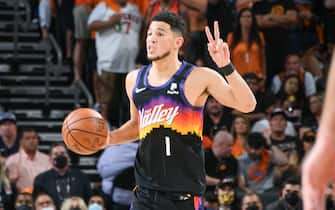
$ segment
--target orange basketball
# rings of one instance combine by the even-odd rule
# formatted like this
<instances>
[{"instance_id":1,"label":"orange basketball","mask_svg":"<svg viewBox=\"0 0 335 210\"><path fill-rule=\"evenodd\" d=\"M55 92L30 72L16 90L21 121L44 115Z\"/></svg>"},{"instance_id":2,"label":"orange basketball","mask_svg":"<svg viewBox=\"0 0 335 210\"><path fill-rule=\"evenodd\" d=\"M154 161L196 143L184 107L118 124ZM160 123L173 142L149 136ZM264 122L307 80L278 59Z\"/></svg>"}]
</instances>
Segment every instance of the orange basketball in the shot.
<instances>
[{"instance_id":1,"label":"orange basketball","mask_svg":"<svg viewBox=\"0 0 335 210\"><path fill-rule=\"evenodd\" d=\"M107 142L109 133L108 126L105 120L99 113L92 109L86 108L80 108L75 110L68 114L63 123L62 130L62 135L64 142L70 150L78 154L85 155L93 154L106 146Z\"/></svg>"}]
</instances>

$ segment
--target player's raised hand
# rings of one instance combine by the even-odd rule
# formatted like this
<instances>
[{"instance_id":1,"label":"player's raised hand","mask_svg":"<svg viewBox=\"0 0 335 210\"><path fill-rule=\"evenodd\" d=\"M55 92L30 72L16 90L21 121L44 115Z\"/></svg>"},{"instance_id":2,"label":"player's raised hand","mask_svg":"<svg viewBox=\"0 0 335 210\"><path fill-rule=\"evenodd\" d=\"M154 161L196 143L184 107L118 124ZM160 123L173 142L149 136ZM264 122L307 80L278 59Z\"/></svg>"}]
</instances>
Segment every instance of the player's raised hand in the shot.
<instances>
[{"instance_id":1,"label":"player's raised hand","mask_svg":"<svg viewBox=\"0 0 335 210\"><path fill-rule=\"evenodd\" d=\"M229 48L228 44L221 39L220 36L219 26L217 21L215 21L214 24L214 39L210 31L208 26L207 25L205 29L208 41L208 49L209 53L213 60L217 65L219 67L223 67L229 64L230 62L230 55Z\"/></svg>"},{"instance_id":2,"label":"player's raised hand","mask_svg":"<svg viewBox=\"0 0 335 210\"><path fill-rule=\"evenodd\" d=\"M307 156L304 161L302 169L302 191L304 207L304 210L325 210L325 194L327 187L329 183L334 183L335 175L334 166L334 156L335 150L333 149L334 145L321 144L318 142ZM325 139L317 139L321 141Z\"/></svg>"}]
</instances>

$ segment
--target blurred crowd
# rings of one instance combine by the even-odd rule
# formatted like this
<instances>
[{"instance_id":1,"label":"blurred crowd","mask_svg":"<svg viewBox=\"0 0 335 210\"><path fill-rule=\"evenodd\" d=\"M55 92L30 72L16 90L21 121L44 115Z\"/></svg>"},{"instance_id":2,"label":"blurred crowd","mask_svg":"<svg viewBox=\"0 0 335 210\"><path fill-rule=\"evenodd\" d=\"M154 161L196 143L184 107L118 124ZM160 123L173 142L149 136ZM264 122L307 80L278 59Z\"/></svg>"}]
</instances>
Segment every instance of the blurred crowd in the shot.
<instances>
[{"instance_id":1,"label":"blurred crowd","mask_svg":"<svg viewBox=\"0 0 335 210\"><path fill-rule=\"evenodd\" d=\"M205 163L207 190L204 198L206 209L211 210L303 209L301 202L301 161L313 146L317 132L322 111L323 95L331 53L335 42L335 12L324 7L323 1L315 0L30 0L35 17L39 20L42 38L47 39L50 34L54 35L62 49L65 63L69 64L73 71L73 81L82 80L89 87L95 99L95 107L108 121L111 129L118 127L129 118L128 100L125 93L124 82L126 74L130 71L147 64L145 42L146 30L151 18L160 11L167 10L177 13L184 17L188 27L184 46L180 52L180 58L197 65L217 68L208 53L204 26L209 25L212 29L214 20L218 20L221 35L229 45L232 63L251 88L257 99L257 107L252 113L244 114L221 105L212 97L208 98L204 112L203 143L205 150ZM67 210L71 209L90 210L118 210L129 209L134 185L133 165L138 142L109 147L100 156L97 167L102 180L100 189L91 189L90 181L85 174L71 166L71 161L66 147L61 144L53 145L48 155L38 151L39 138L38 131L29 128L18 132L15 114L3 112L0 116L0 150L2 157L0 161L0 209ZM335 208L334 199L329 192L326 205L328 210Z\"/></svg>"}]
</instances>

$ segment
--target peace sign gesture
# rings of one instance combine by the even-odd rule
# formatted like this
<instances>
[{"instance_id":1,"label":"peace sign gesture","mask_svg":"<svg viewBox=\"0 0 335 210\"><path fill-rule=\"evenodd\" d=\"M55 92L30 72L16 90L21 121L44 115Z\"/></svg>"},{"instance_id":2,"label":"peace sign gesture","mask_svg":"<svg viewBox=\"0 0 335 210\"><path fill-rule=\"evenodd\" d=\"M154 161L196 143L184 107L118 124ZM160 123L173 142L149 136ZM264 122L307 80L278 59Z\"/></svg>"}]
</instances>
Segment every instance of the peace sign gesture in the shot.
<instances>
[{"instance_id":1,"label":"peace sign gesture","mask_svg":"<svg viewBox=\"0 0 335 210\"><path fill-rule=\"evenodd\" d=\"M205 29L208 41L208 50L211 57L218 67L223 67L229 64L230 62L230 55L229 48L228 44L221 39L220 36L219 26L217 21L215 21L214 24L214 40L208 26L207 25Z\"/></svg>"}]
</instances>

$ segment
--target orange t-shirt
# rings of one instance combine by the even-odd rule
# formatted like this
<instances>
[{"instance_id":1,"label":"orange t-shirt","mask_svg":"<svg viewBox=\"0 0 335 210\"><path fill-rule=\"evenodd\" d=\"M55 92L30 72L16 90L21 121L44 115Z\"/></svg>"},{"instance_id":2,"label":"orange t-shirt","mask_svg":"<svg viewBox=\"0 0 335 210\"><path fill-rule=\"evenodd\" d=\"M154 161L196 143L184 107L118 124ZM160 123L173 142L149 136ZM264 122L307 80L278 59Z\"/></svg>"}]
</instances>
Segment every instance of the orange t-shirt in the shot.
<instances>
[{"instance_id":1,"label":"orange t-shirt","mask_svg":"<svg viewBox=\"0 0 335 210\"><path fill-rule=\"evenodd\" d=\"M259 47L257 43L252 43L249 49L248 48L247 44L245 42L241 41L236 45L234 49L231 49L231 54L232 62L237 70L242 76L246 73L250 72L255 73L258 77L263 78L265 77L262 67L264 57L263 52L263 50L265 46L265 41L263 33L259 32L261 43L261 47L260 45ZM230 48L233 41L233 33L229 33L227 37L227 41Z\"/></svg>"},{"instance_id":2,"label":"orange t-shirt","mask_svg":"<svg viewBox=\"0 0 335 210\"><path fill-rule=\"evenodd\" d=\"M232 147L232 155L236 158L240 157L241 155L245 153L245 149L241 141L242 140L236 139L235 139L234 143L235 142Z\"/></svg>"},{"instance_id":3,"label":"orange t-shirt","mask_svg":"<svg viewBox=\"0 0 335 210\"><path fill-rule=\"evenodd\" d=\"M87 3L87 0L75 0L75 5L77 6L82 5Z\"/></svg>"}]
</instances>

